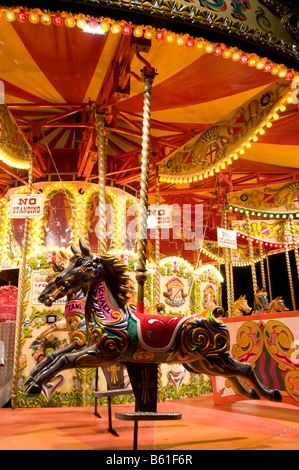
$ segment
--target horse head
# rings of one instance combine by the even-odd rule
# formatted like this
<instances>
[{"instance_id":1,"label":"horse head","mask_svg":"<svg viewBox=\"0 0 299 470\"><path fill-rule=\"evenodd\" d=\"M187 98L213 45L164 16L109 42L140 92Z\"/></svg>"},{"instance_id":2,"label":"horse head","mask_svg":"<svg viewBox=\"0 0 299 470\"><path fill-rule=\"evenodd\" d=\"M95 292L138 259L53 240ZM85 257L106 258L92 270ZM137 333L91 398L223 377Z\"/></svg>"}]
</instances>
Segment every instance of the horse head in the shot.
<instances>
[{"instance_id":1,"label":"horse head","mask_svg":"<svg viewBox=\"0 0 299 470\"><path fill-rule=\"evenodd\" d=\"M80 238L79 243L80 249L72 245L71 249L74 255L70 260L69 265L65 268L58 264L53 264L53 270L60 273L51 280L39 296L38 300L47 306L51 306L53 302L67 295L71 292L74 292L80 288L89 284L97 278L99 278L101 273L104 269L98 257L92 254L88 246L83 243Z\"/></svg>"},{"instance_id":2,"label":"horse head","mask_svg":"<svg viewBox=\"0 0 299 470\"><path fill-rule=\"evenodd\" d=\"M239 299L236 300L235 304L235 308L242 312L244 312L247 314L249 314L252 310L253 309L249 307L245 294L244 296L240 296Z\"/></svg>"}]
</instances>

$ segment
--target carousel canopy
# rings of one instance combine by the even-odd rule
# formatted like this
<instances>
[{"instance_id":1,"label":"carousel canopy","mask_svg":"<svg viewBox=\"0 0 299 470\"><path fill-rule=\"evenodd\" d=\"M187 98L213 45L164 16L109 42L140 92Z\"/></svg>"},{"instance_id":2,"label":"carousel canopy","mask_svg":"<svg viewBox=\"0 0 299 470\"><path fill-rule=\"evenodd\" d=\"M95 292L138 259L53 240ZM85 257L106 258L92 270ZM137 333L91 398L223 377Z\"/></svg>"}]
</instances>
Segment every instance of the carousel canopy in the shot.
<instances>
[{"instance_id":1,"label":"carousel canopy","mask_svg":"<svg viewBox=\"0 0 299 470\"><path fill-rule=\"evenodd\" d=\"M1 146L11 135L11 147L17 142L15 124L32 149L34 181L77 180L98 183L96 113L104 114L106 138L106 185L116 186L138 197L140 192L143 106L143 72L149 68L155 68L151 101L151 149L149 183L149 203L154 204L158 178L160 203L179 206L184 217L183 208L191 208L191 232L196 230L196 206L203 207L203 229L206 245L202 256L206 256L217 240L216 228L222 225L224 204L229 214L228 228L237 227L240 245L247 243L242 237L242 222L246 209L261 226L263 219L287 216L297 217L299 188L299 135L297 49L298 40L296 22L298 17L293 2L253 1L236 2L196 0L177 2L51 2L50 10L42 10L32 3L14 8L3 6L0 10L0 73L2 97L1 112ZM0 190L4 196L8 189L27 182L27 170L17 165L3 153L0 165ZM161 242L161 252L163 256L180 254L194 263L199 249L186 250L187 232L179 237L171 236ZM292 200L279 199L280 191L292 185ZM4 113L11 115L12 134L8 134ZM28 146L22 160L28 163Z\"/></svg>"}]
</instances>

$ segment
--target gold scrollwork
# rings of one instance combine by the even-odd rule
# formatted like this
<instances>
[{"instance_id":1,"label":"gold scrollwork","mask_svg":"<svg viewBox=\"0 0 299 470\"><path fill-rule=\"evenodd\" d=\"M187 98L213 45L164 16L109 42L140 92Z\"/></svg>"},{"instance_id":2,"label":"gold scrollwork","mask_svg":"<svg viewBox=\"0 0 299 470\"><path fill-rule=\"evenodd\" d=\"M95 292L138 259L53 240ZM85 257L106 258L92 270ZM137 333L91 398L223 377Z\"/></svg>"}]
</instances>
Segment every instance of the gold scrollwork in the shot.
<instances>
[{"instance_id":1,"label":"gold scrollwork","mask_svg":"<svg viewBox=\"0 0 299 470\"><path fill-rule=\"evenodd\" d=\"M254 356L248 360L253 367L261 355L263 351L264 344L263 335L260 325L255 322L251 321L247 321L242 324L237 333L236 342L232 347L231 352L233 357L238 360L246 354L250 353Z\"/></svg>"},{"instance_id":2,"label":"gold scrollwork","mask_svg":"<svg viewBox=\"0 0 299 470\"><path fill-rule=\"evenodd\" d=\"M287 391L292 398L298 402L299 402L299 371L293 370L289 371L288 371L285 377L285 386Z\"/></svg>"},{"instance_id":3,"label":"gold scrollwork","mask_svg":"<svg viewBox=\"0 0 299 470\"><path fill-rule=\"evenodd\" d=\"M295 349L292 346L294 340L293 336L291 332L287 326L281 322L276 320L271 320L266 323L264 332L264 336L265 346L271 356L279 365L280 370L294 369L294 365L292 364L291 357Z\"/></svg>"}]
</instances>

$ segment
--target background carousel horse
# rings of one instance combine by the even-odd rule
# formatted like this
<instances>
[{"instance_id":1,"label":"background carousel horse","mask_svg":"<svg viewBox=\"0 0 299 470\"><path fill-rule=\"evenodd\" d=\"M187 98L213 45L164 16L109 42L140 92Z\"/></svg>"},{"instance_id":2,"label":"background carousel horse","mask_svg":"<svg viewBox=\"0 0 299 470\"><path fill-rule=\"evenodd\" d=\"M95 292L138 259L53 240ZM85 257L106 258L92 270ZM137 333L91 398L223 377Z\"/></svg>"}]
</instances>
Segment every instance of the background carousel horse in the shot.
<instances>
[{"instance_id":1,"label":"background carousel horse","mask_svg":"<svg viewBox=\"0 0 299 470\"><path fill-rule=\"evenodd\" d=\"M245 315L250 315L252 310L253 309L248 306L248 304L245 294L244 296L240 296L239 299L236 300L234 304L235 310L235 314L236 316Z\"/></svg>"},{"instance_id":2,"label":"background carousel horse","mask_svg":"<svg viewBox=\"0 0 299 470\"><path fill-rule=\"evenodd\" d=\"M282 296L280 296L271 301L269 307L267 311L267 313L271 313L288 311L289 310L285 305L284 301L282 298Z\"/></svg>"},{"instance_id":3,"label":"background carousel horse","mask_svg":"<svg viewBox=\"0 0 299 470\"><path fill-rule=\"evenodd\" d=\"M269 305L267 297L267 293L263 288L260 292L259 287L254 295L254 313L257 314L262 314L267 313L267 311L269 307Z\"/></svg>"},{"instance_id":4,"label":"background carousel horse","mask_svg":"<svg viewBox=\"0 0 299 470\"><path fill-rule=\"evenodd\" d=\"M60 371L78 367L101 367L119 362L128 367L133 365L143 371L146 364L180 363L191 373L203 373L214 376L218 374L229 379L234 390L247 398L254 399L263 398L275 401L281 401L280 390L272 390L264 386L259 380L250 364L237 361L229 353L229 332L223 322L213 314L222 309L218 306L208 309L205 315L179 316L147 315L132 311L128 305L129 293L127 269L118 259L108 255L97 256L92 254L87 246L80 239L80 250L72 246L74 255L68 267L49 283L39 297L39 301L50 307L55 300L63 297L72 289L81 288L87 294L85 306L86 324L90 339L87 347L72 351L68 350L58 357L52 357L50 352L38 365L39 369L34 368L25 381L27 397L41 394L42 386ZM246 387L238 378L245 379L252 388ZM135 397L138 392L133 386Z\"/></svg>"}]
</instances>

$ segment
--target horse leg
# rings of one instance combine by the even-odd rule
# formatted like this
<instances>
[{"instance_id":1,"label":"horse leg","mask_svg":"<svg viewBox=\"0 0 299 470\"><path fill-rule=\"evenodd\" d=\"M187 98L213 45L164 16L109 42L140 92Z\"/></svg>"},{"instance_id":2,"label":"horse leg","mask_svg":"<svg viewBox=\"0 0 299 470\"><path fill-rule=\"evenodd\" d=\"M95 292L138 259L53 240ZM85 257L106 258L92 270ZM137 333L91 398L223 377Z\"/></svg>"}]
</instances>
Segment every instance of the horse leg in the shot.
<instances>
[{"instance_id":1,"label":"horse leg","mask_svg":"<svg viewBox=\"0 0 299 470\"><path fill-rule=\"evenodd\" d=\"M244 395L244 385L238 380L234 380L239 377L245 378L259 397L264 398L268 400L280 402L282 398L279 390L273 390L269 389L262 384L257 377L252 366L248 363L243 363L233 359L230 355L226 354L216 356L203 358L199 361L193 362L191 367L202 373L215 376L219 375L227 378L232 381L232 384L238 388L240 394ZM249 392L246 391L246 398L256 399L256 395L248 389Z\"/></svg>"},{"instance_id":2,"label":"horse leg","mask_svg":"<svg viewBox=\"0 0 299 470\"><path fill-rule=\"evenodd\" d=\"M25 392L25 396L33 396L38 395L41 393L43 385L49 382L50 379L58 373L64 370L82 367L100 367L104 365L112 364L118 361L121 354L119 356L111 358L100 356L96 343L92 346L82 349L79 351L68 353L56 358L47 368L47 366L39 373L32 380Z\"/></svg>"},{"instance_id":3,"label":"horse leg","mask_svg":"<svg viewBox=\"0 0 299 470\"><path fill-rule=\"evenodd\" d=\"M235 393L239 394L249 399L260 399L259 395L257 394L253 388L251 389L248 388L244 385L242 383L238 378L239 377L230 377L229 380ZM198 370L192 367L193 363L192 364L183 364L187 371L198 374L203 372Z\"/></svg>"},{"instance_id":4,"label":"horse leg","mask_svg":"<svg viewBox=\"0 0 299 470\"><path fill-rule=\"evenodd\" d=\"M47 354L46 357L31 370L29 375L26 379L23 386L27 386L31 384L34 379L43 369L52 365L60 356L68 353L78 349L79 346L77 341L75 340L70 344L58 350L53 351Z\"/></svg>"}]
</instances>

